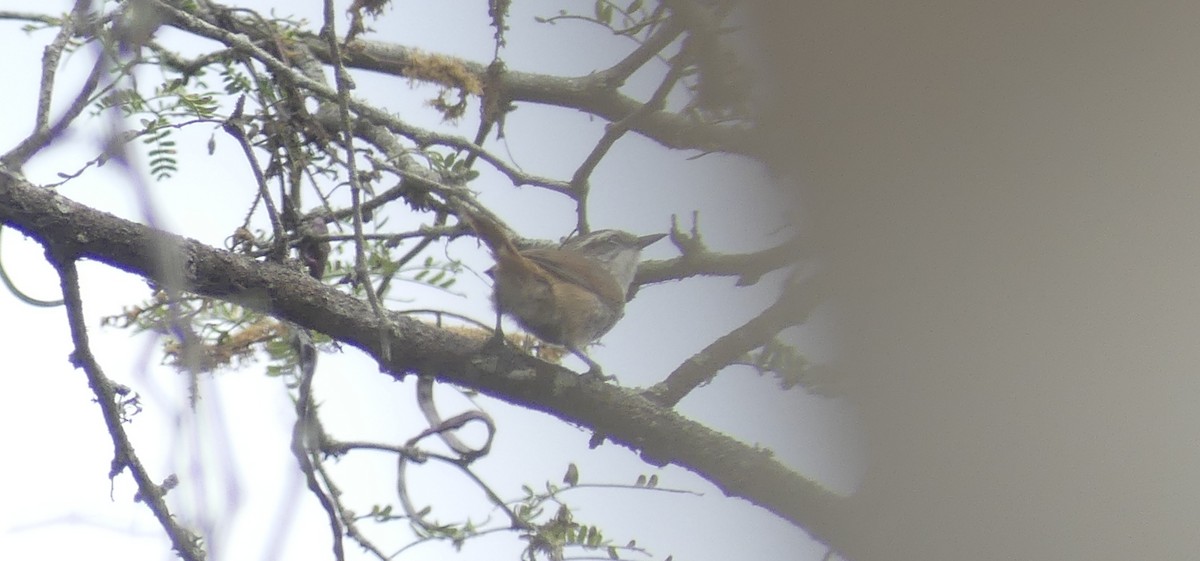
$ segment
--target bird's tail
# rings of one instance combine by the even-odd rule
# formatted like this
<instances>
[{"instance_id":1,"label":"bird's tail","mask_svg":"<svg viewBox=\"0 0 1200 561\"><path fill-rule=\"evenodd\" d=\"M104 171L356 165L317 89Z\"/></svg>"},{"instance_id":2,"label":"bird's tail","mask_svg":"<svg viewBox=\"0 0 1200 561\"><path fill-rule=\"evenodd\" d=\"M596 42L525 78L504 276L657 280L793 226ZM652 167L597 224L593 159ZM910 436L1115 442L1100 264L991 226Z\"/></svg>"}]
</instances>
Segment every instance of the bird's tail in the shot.
<instances>
[{"instance_id":1,"label":"bird's tail","mask_svg":"<svg viewBox=\"0 0 1200 561\"><path fill-rule=\"evenodd\" d=\"M452 204L457 213L460 221L468 225L489 248L498 259L501 255L513 256L518 255L518 250L513 244L510 237L497 220L467 208L462 203Z\"/></svg>"}]
</instances>

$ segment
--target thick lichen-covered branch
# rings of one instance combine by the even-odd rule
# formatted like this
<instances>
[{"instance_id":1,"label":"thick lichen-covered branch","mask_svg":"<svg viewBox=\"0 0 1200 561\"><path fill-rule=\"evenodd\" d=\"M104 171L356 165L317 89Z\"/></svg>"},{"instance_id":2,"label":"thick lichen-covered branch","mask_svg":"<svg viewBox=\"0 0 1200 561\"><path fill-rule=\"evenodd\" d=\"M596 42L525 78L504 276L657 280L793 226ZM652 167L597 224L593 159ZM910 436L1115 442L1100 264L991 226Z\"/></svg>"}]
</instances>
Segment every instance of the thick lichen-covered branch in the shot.
<instances>
[{"instance_id":1,"label":"thick lichen-covered branch","mask_svg":"<svg viewBox=\"0 0 1200 561\"><path fill-rule=\"evenodd\" d=\"M747 445L688 419L632 391L609 384L583 381L577 374L506 347L480 348L461 336L411 318L395 316L387 328L392 356L380 364L399 379L414 371L438 377L593 430L622 445L637 450L646 461L658 465L674 463L702 475L729 495L745 498L806 530L820 541L844 550L839 528L844 528L844 501L777 462L768 451ZM77 257L91 259L152 280L180 278L187 290L240 304L324 333L380 359L380 321L364 302L331 288L292 268L254 260L97 211L50 191L35 187L11 172L0 168L0 221L46 244L70 243Z\"/></svg>"}]
</instances>

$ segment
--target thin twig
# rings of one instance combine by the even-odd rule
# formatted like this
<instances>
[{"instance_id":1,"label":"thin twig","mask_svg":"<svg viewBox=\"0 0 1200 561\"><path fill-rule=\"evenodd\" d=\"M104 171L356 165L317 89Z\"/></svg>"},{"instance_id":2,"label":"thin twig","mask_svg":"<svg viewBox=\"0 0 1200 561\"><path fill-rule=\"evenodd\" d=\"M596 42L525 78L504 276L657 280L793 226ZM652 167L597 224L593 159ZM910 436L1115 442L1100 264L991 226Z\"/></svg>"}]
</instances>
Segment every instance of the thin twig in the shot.
<instances>
[{"instance_id":1,"label":"thin twig","mask_svg":"<svg viewBox=\"0 0 1200 561\"><path fill-rule=\"evenodd\" d=\"M43 71L36 124L32 134L7 153L0 157L0 163L13 168L18 168L65 130L83 111L91 101L91 95L97 88L101 75L106 67L103 51L98 52L96 61L75 98L55 123L48 124L48 114L56 70L48 67L52 65L56 67L60 52L53 52L51 44L43 58ZM86 18L86 11L91 3L86 0L77 0L74 10L69 18L73 33L76 18ZM65 37L65 34L60 34L55 41ZM58 46L59 51L64 46Z\"/></svg>"},{"instance_id":2,"label":"thin twig","mask_svg":"<svg viewBox=\"0 0 1200 561\"><path fill-rule=\"evenodd\" d=\"M116 384L106 377L91 351L84 316L75 254L51 247L51 260L59 274L72 338L76 346L70 358L74 366L84 371L95 396L114 446L114 452L109 477L114 478L128 468L138 487L138 496L151 510L171 541L173 548L179 556L188 561L202 561L205 557L199 537L178 523L165 502L166 489L153 480L139 459L123 425L128 420L123 413L123 397L129 393L129 388Z\"/></svg>"},{"instance_id":3,"label":"thin twig","mask_svg":"<svg viewBox=\"0 0 1200 561\"><path fill-rule=\"evenodd\" d=\"M355 237L355 264L354 268L358 281L363 288L373 312L379 319L380 358L384 362L389 362L391 355L388 333L389 321L370 280L366 254L366 242L363 238L362 187L357 169L354 147L353 127L349 104L349 92L353 87L349 74L341 62L340 50L335 27L336 17L332 0L324 0L324 22L323 33L328 41L328 46L334 54L334 71L337 94L335 99L341 122L340 137L346 157L345 164L350 185L353 214L352 226Z\"/></svg>"},{"instance_id":4,"label":"thin twig","mask_svg":"<svg viewBox=\"0 0 1200 561\"><path fill-rule=\"evenodd\" d=\"M685 361L661 382L644 391L643 396L667 407L672 407L695 388L711 381L718 372L750 351L761 346L785 328L802 323L821 300L820 277L800 281L792 277L775 303L754 318L721 337Z\"/></svg>"},{"instance_id":5,"label":"thin twig","mask_svg":"<svg viewBox=\"0 0 1200 561\"><path fill-rule=\"evenodd\" d=\"M322 100L340 103L339 98L344 98L345 105L360 117L382 125L391 132L410 139L419 146L441 145L457 150L475 153L505 176L515 185L530 185L563 190L562 182L543 177L525 173L508 164L501 158L473 142L459 136L439 133L411 125L367 103L354 99L348 95L343 96L333 89L296 71L287 64L252 42L244 35L226 30L194 15L160 0L157 4L174 19L168 23L202 37L213 39L250 55L273 71L284 75Z\"/></svg>"},{"instance_id":6,"label":"thin twig","mask_svg":"<svg viewBox=\"0 0 1200 561\"><path fill-rule=\"evenodd\" d=\"M590 190L588 186L589 177L614 144L639 121L648 115L662 110L665 104L666 97L678 82L682 74L682 64L676 63L671 66L659 86L650 98L642 106L619 121L609 124L600 140L574 173L570 183L574 190L579 204L577 216L577 229L582 233L588 232L586 209L587 198Z\"/></svg>"},{"instance_id":7,"label":"thin twig","mask_svg":"<svg viewBox=\"0 0 1200 561\"><path fill-rule=\"evenodd\" d=\"M345 556L342 527L333 498L321 486L314 464L311 450L321 445L313 446L311 442L319 439L320 430L315 412L316 407L312 397L312 386L315 370L311 368L301 369L301 377L296 405L297 417L292 433L291 450L299 465L309 489L317 498L328 517L333 542L332 546L335 557L338 561L344 561ZM306 344L300 340L301 345Z\"/></svg>"},{"instance_id":8,"label":"thin twig","mask_svg":"<svg viewBox=\"0 0 1200 561\"><path fill-rule=\"evenodd\" d=\"M238 121L243 108L245 98L241 97L238 106L233 115L222 124L222 129L236 140L241 148L250 167L259 191L259 197L262 201L266 210L272 227L274 239L272 253L275 258L280 260L285 256L287 237L276 206L270 195L265 176L254 154L253 148Z\"/></svg>"}]
</instances>

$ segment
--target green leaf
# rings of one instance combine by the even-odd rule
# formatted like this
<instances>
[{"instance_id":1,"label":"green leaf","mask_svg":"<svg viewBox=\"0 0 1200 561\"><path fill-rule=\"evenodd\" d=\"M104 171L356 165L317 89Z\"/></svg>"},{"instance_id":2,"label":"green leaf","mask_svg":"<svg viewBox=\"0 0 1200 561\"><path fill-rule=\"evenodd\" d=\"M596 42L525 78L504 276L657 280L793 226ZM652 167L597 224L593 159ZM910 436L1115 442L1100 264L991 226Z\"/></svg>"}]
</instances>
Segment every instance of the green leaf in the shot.
<instances>
[{"instance_id":1,"label":"green leaf","mask_svg":"<svg viewBox=\"0 0 1200 561\"><path fill-rule=\"evenodd\" d=\"M587 528L586 543L589 547L598 547L602 544L603 538L602 534L596 526L590 526Z\"/></svg>"}]
</instances>

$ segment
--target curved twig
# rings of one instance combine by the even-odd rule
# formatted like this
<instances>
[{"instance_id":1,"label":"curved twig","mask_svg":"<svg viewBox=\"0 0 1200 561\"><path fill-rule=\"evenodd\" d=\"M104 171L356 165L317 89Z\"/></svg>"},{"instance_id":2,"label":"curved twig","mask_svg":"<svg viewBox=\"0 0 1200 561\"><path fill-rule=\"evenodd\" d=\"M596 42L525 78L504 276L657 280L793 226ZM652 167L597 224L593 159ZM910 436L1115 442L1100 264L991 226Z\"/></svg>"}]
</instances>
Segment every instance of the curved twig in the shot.
<instances>
[{"instance_id":1,"label":"curved twig","mask_svg":"<svg viewBox=\"0 0 1200 561\"><path fill-rule=\"evenodd\" d=\"M61 299L55 300L42 300L31 297L23 291L19 289L8 275L3 264L3 259L0 257L0 281L13 295L26 304L38 307L55 307L63 305L65 300ZM4 225L0 223L0 235L3 231Z\"/></svg>"}]
</instances>

